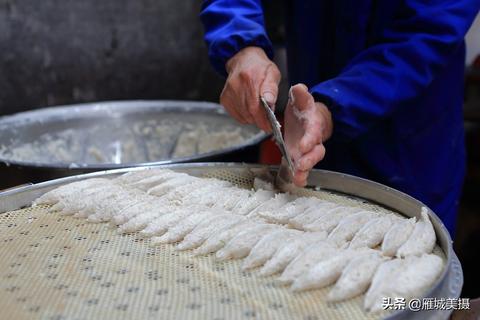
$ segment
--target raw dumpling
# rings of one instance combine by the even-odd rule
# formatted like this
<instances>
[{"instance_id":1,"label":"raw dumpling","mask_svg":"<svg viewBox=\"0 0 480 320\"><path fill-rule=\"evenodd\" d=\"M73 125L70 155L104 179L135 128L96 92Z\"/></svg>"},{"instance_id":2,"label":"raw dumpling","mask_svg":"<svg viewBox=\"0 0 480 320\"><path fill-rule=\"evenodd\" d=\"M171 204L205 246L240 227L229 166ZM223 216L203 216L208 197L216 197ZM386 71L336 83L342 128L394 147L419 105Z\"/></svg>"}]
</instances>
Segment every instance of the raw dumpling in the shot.
<instances>
[{"instance_id":1,"label":"raw dumpling","mask_svg":"<svg viewBox=\"0 0 480 320\"><path fill-rule=\"evenodd\" d=\"M376 217L375 213L367 211L363 211L348 216L342 219L335 229L333 229L326 240L334 244L338 247L343 247L347 242L351 240L360 228L364 225L370 220Z\"/></svg>"},{"instance_id":2,"label":"raw dumpling","mask_svg":"<svg viewBox=\"0 0 480 320\"><path fill-rule=\"evenodd\" d=\"M366 253L365 248L361 251L347 249L345 250L337 251L334 255L328 256L322 261L319 262L312 267L307 269L305 273L301 273L294 281L291 288L294 291L299 291L323 288L335 282L340 276L343 270L351 259L356 256Z\"/></svg>"},{"instance_id":3,"label":"raw dumpling","mask_svg":"<svg viewBox=\"0 0 480 320\"><path fill-rule=\"evenodd\" d=\"M412 233L415 226L416 218L414 217L409 219L400 219L395 222L387 232L384 237L382 244L381 249L384 255L389 256L394 256L399 248L406 242Z\"/></svg>"},{"instance_id":4,"label":"raw dumpling","mask_svg":"<svg viewBox=\"0 0 480 320\"><path fill-rule=\"evenodd\" d=\"M166 194L170 191L178 187L197 181L198 178L184 174L177 174L179 175L171 179L165 181L150 189L149 189L147 193L156 196L161 196Z\"/></svg>"},{"instance_id":5,"label":"raw dumpling","mask_svg":"<svg viewBox=\"0 0 480 320\"><path fill-rule=\"evenodd\" d=\"M265 202L273 198L275 194L273 191L265 190L258 190L253 193L249 198L242 202L237 203L237 205L231 210L236 214L242 215L246 215L258 207Z\"/></svg>"},{"instance_id":6,"label":"raw dumpling","mask_svg":"<svg viewBox=\"0 0 480 320\"><path fill-rule=\"evenodd\" d=\"M378 252L352 258L346 266L337 282L329 292L328 296L328 300L332 302L336 302L352 298L365 292L370 284L377 268L386 258L382 257L380 253Z\"/></svg>"},{"instance_id":7,"label":"raw dumpling","mask_svg":"<svg viewBox=\"0 0 480 320\"><path fill-rule=\"evenodd\" d=\"M249 219L244 219L246 220L240 221L236 224L232 225L218 233L214 234L206 240L201 246L194 250L194 255L202 255L215 252L219 250L224 247L226 243L236 235L244 230L251 228L258 223Z\"/></svg>"},{"instance_id":8,"label":"raw dumpling","mask_svg":"<svg viewBox=\"0 0 480 320\"><path fill-rule=\"evenodd\" d=\"M157 195L156 197L160 198L169 202L176 205L185 205L190 202L190 197L192 193L197 194L202 191L207 192L219 184L209 181L205 181L201 179L199 179L189 183L185 184L172 189L163 195ZM154 195L155 192L149 193L153 188L146 192L149 194Z\"/></svg>"},{"instance_id":9,"label":"raw dumpling","mask_svg":"<svg viewBox=\"0 0 480 320\"><path fill-rule=\"evenodd\" d=\"M77 211L74 216L84 218L88 217L90 221L94 222L107 221L114 215L123 209L127 207L133 202L140 198L145 198L145 193L137 189L127 188L118 184L103 185L81 192L73 197L81 205L72 210Z\"/></svg>"},{"instance_id":10,"label":"raw dumpling","mask_svg":"<svg viewBox=\"0 0 480 320\"><path fill-rule=\"evenodd\" d=\"M62 198L74 195L78 192L96 186L108 183L110 183L110 180L103 178L93 178L67 184L59 187L47 192L38 198L33 202L33 206L45 204L54 204L60 201Z\"/></svg>"},{"instance_id":11,"label":"raw dumpling","mask_svg":"<svg viewBox=\"0 0 480 320\"><path fill-rule=\"evenodd\" d=\"M147 195L143 192L137 190L133 190L125 193L123 198L121 198L114 204L110 207L106 208L103 210L92 215L88 215L88 220L94 222L106 221L110 221L114 222L114 220L117 216L121 216L125 211L132 207L142 203L151 202L153 197Z\"/></svg>"},{"instance_id":12,"label":"raw dumpling","mask_svg":"<svg viewBox=\"0 0 480 320\"><path fill-rule=\"evenodd\" d=\"M360 208L352 207L338 207L330 210L323 216L311 223L303 226L304 231L325 231L329 233L337 226L342 219L354 213L362 211Z\"/></svg>"},{"instance_id":13,"label":"raw dumpling","mask_svg":"<svg viewBox=\"0 0 480 320\"><path fill-rule=\"evenodd\" d=\"M411 255L420 255L424 253L431 253L435 245L436 241L436 237L434 229L431 223L427 212L427 208L422 207L421 216L420 220L416 224L414 229L412 233L406 242L398 249L397 254L398 257L405 257Z\"/></svg>"},{"instance_id":14,"label":"raw dumpling","mask_svg":"<svg viewBox=\"0 0 480 320\"><path fill-rule=\"evenodd\" d=\"M178 173L168 169L143 169L141 170L137 170L128 172L114 179L115 182L128 185L150 177L156 176L159 177L164 177L165 180L170 179L179 175L183 175L183 173Z\"/></svg>"},{"instance_id":15,"label":"raw dumpling","mask_svg":"<svg viewBox=\"0 0 480 320\"><path fill-rule=\"evenodd\" d=\"M278 280L281 284L289 284L306 272L313 266L319 262L331 256L335 255L339 250L330 243L323 240L312 244L303 252L298 256L287 266Z\"/></svg>"},{"instance_id":16,"label":"raw dumpling","mask_svg":"<svg viewBox=\"0 0 480 320\"><path fill-rule=\"evenodd\" d=\"M233 187L224 191L216 195L218 200L214 203L213 208L219 208L230 211L235 208L238 203L243 203L250 197L252 192L249 190L234 188Z\"/></svg>"},{"instance_id":17,"label":"raw dumpling","mask_svg":"<svg viewBox=\"0 0 480 320\"><path fill-rule=\"evenodd\" d=\"M381 243L386 233L392 225L393 219L388 215L373 219L367 222L355 235L350 243L349 248L354 249L364 247L374 248Z\"/></svg>"},{"instance_id":18,"label":"raw dumpling","mask_svg":"<svg viewBox=\"0 0 480 320\"><path fill-rule=\"evenodd\" d=\"M223 211L210 209L191 214L183 219L176 225L170 228L166 233L159 237L152 237L152 244L163 243L170 243L177 242L183 240L185 236L189 233L199 224L206 219L210 217L218 215L224 212Z\"/></svg>"},{"instance_id":19,"label":"raw dumpling","mask_svg":"<svg viewBox=\"0 0 480 320\"><path fill-rule=\"evenodd\" d=\"M404 259L395 259L398 260L403 260L401 268L394 270L393 275L389 277L387 281L378 289L372 295L375 299L371 301L368 309L374 312L382 310L382 298L387 297L395 298L396 297L403 297L408 301L412 298L421 298L422 296L440 275L443 269L443 260L435 254L424 254L420 256L409 256Z\"/></svg>"},{"instance_id":20,"label":"raw dumpling","mask_svg":"<svg viewBox=\"0 0 480 320\"><path fill-rule=\"evenodd\" d=\"M91 183L85 184L73 183L68 185L60 192L56 193L57 189L43 196L53 199L53 197L57 196L55 203L50 209L50 211L62 211L61 214L66 215L71 215L87 205L86 201L84 199L99 192L107 191L115 185L110 180L102 179L102 181L95 179L87 179Z\"/></svg>"},{"instance_id":21,"label":"raw dumpling","mask_svg":"<svg viewBox=\"0 0 480 320\"><path fill-rule=\"evenodd\" d=\"M85 208L85 214L88 216L87 221L92 222L103 222L111 220L114 216L118 214L124 209L130 207L134 203L144 200L145 198L143 197L144 193L138 190L133 189L132 191L121 190L108 197L101 199L95 199L98 201L87 201L90 205Z\"/></svg>"},{"instance_id":22,"label":"raw dumpling","mask_svg":"<svg viewBox=\"0 0 480 320\"><path fill-rule=\"evenodd\" d=\"M271 259L267 261L260 271L261 276L268 276L276 273L281 272L286 268L289 263L302 253L304 249L313 243L326 239L327 233L323 231L321 232L314 232L304 233L300 236L292 239L288 242L284 244L282 242L283 247L279 247Z\"/></svg>"},{"instance_id":23,"label":"raw dumpling","mask_svg":"<svg viewBox=\"0 0 480 320\"><path fill-rule=\"evenodd\" d=\"M145 237L160 236L176 225L181 221L186 218L194 212L201 211L205 209L204 207L192 206L182 207L160 216L156 217L154 220L150 221L144 229L140 231L140 234Z\"/></svg>"},{"instance_id":24,"label":"raw dumpling","mask_svg":"<svg viewBox=\"0 0 480 320\"><path fill-rule=\"evenodd\" d=\"M409 256L405 258L405 266L398 272L397 277L390 282L384 292L386 297L402 297L408 300L412 298L420 298L431 286L439 276L443 269L443 259L434 254L424 254L420 256Z\"/></svg>"},{"instance_id":25,"label":"raw dumpling","mask_svg":"<svg viewBox=\"0 0 480 320\"><path fill-rule=\"evenodd\" d=\"M269 181L267 181L259 177L255 177L253 182L253 186L254 190L263 190L274 191L274 185Z\"/></svg>"},{"instance_id":26,"label":"raw dumpling","mask_svg":"<svg viewBox=\"0 0 480 320\"><path fill-rule=\"evenodd\" d=\"M150 212L154 210L157 201L159 200L151 196L146 195L146 199L123 210L113 217L112 218L112 222L116 225L121 225L127 222L137 216L145 212Z\"/></svg>"},{"instance_id":27,"label":"raw dumpling","mask_svg":"<svg viewBox=\"0 0 480 320\"><path fill-rule=\"evenodd\" d=\"M143 191L146 191L157 186L162 184L171 179L175 178L178 174L172 172L170 173L166 172L161 174L145 177L147 178L141 179L139 180L129 184L129 186L135 188L139 189Z\"/></svg>"},{"instance_id":28,"label":"raw dumpling","mask_svg":"<svg viewBox=\"0 0 480 320\"><path fill-rule=\"evenodd\" d=\"M402 259L394 259L381 263L377 269L374 275L370 286L365 296L364 301L364 306L365 310L370 311L380 311L382 301L385 296L385 292L387 288L389 283L394 280L405 265L405 261Z\"/></svg>"},{"instance_id":29,"label":"raw dumpling","mask_svg":"<svg viewBox=\"0 0 480 320\"><path fill-rule=\"evenodd\" d=\"M244 261L242 267L243 270L254 268L263 265L267 261L274 255L278 248L288 243L292 239L300 237L303 233L301 231L289 229L279 229L281 230L274 231L262 237L260 241L253 247L250 253Z\"/></svg>"},{"instance_id":30,"label":"raw dumpling","mask_svg":"<svg viewBox=\"0 0 480 320\"><path fill-rule=\"evenodd\" d=\"M153 204L148 210L137 215L129 220L123 224L119 226L119 233L129 233L142 230L152 221L158 217L174 211L179 208L174 206L169 206L160 201Z\"/></svg>"},{"instance_id":31,"label":"raw dumpling","mask_svg":"<svg viewBox=\"0 0 480 320\"><path fill-rule=\"evenodd\" d=\"M270 224L258 224L251 228L245 230L239 233L234 237L220 250L216 254L217 259L222 260L235 259L239 259L247 256L255 245L262 237L266 235L273 230L280 228L278 225Z\"/></svg>"},{"instance_id":32,"label":"raw dumpling","mask_svg":"<svg viewBox=\"0 0 480 320\"><path fill-rule=\"evenodd\" d=\"M85 214L80 214L81 211L86 209L92 204L90 200L93 198L100 198L112 195L117 191L119 187L113 184L109 181L89 188L85 188L78 191L69 195L65 195L61 198L59 202L54 205L49 209L52 211L59 211L63 215L74 215L77 217L85 217ZM87 198L90 201L86 201Z\"/></svg>"},{"instance_id":33,"label":"raw dumpling","mask_svg":"<svg viewBox=\"0 0 480 320\"><path fill-rule=\"evenodd\" d=\"M224 214L222 215L214 216L205 220L205 221L195 227L195 229L184 238L184 239L177 247L178 250L184 250L193 249L199 247L207 239L216 233L217 233L246 219L244 216L235 214Z\"/></svg>"},{"instance_id":34,"label":"raw dumpling","mask_svg":"<svg viewBox=\"0 0 480 320\"><path fill-rule=\"evenodd\" d=\"M304 212L309 208L313 206L317 206L323 202L317 198L313 197L300 197L291 202L286 203L285 205L278 209L262 211L258 214L267 220L267 221L277 223L283 224L287 224L290 219Z\"/></svg>"},{"instance_id":35,"label":"raw dumpling","mask_svg":"<svg viewBox=\"0 0 480 320\"><path fill-rule=\"evenodd\" d=\"M189 193L183 200L182 205L202 205L208 207L212 207L216 204L219 199L219 194L227 192L231 187L231 183L224 181L216 181L218 182L208 184ZM229 195L222 194L222 200Z\"/></svg>"},{"instance_id":36,"label":"raw dumpling","mask_svg":"<svg viewBox=\"0 0 480 320\"><path fill-rule=\"evenodd\" d=\"M289 194L280 193L282 194L277 194L272 198L262 204L251 212L250 212L248 216L253 217L258 216L262 216L262 212L269 212L278 210L288 202L292 200L292 196Z\"/></svg>"},{"instance_id":37,"label":"raw dumpling","mask_svg":"<svg viewBox=\"0 0 480 320\"><path fill-rule=\"evenodd\" d=\"M339 207L339 205L331 202L322 202L317 203L314 208L311 208L307 211L293 217L288 221L291 226L298 229L303 230L305 226L321 218L326 217L330 209L337 208Z\"/></svg>"}]
</instances>

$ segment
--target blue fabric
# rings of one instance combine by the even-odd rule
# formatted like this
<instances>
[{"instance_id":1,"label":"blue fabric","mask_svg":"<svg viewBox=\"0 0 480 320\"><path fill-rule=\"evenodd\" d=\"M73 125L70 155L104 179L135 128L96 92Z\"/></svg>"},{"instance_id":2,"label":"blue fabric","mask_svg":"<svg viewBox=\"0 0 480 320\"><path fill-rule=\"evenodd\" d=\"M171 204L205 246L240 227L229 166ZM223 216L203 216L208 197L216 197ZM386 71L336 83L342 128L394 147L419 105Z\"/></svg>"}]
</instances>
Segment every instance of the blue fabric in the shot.
<instances>
[{"instance_id":1,"label":"blue fabric","mask_svg":"<svg viewBox=\"0 0 480 320\"><path fill-rule=\"evenodd\" d=\"M269 57L273 58L273 50L272 45L265 31L263 13L260 1L252 0L220 1L208 0L203 3L200 18L204 25L205 29L205 39L207 43L209 56L211 62L216 71L225 76L227 75L225 69L225 64L229 58L242 49L248 46L255 46L263 48Z\"/></svg>"},{"instance_id":2,"label":"blue fabric","mask_svg":"<svg viewBox=\"0 0 480 320\"><path fill-rule=\"evenodd\" d=\"M463 38L480 7L480 0L392 0L388 1L370 0L306 0L287 2L287 37L288 69L290 83L307 83L317 101L325 102L331 110L334 120L334 135L326 144L327 152L319 167L353 174L380 182L405 192L425 203L438 214L452 234L455 228L456 214L465 172L465 152L462 111L464 62L465 48ZM243 47L251 45L262 47L271 57L272 49L264 28L262 7L260 1L210 0L203 3L201 18L205 26L205 35L212 63L220 73L225 74L225 62Z\"/></svg>"}]
</instances>

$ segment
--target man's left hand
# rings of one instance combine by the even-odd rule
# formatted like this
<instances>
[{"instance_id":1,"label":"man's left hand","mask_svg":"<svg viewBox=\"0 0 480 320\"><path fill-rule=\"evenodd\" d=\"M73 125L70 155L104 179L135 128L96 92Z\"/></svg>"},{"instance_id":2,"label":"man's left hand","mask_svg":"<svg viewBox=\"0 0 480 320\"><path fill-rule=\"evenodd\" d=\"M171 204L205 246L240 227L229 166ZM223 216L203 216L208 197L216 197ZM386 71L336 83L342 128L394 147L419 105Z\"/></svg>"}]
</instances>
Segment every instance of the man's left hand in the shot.
<instances>
[{"instance_id":1,"label":"man's left hand","mask_svg":"<svg viewBox=\"0 0 480 320\"><path fill-rule=\"evenodd\" d=\"M333 126L331 113L323 103L315 102L312 95L308 92L308 88L301 83L291 87L289 95L289 100L285 112L285 140L286 146L295 165L295 173L293 177L294 184L298 186L306 186L308 175L311 169L320 161L325 157L325 148L323 144L332 134Z\"/></svg>"}]
</instances>

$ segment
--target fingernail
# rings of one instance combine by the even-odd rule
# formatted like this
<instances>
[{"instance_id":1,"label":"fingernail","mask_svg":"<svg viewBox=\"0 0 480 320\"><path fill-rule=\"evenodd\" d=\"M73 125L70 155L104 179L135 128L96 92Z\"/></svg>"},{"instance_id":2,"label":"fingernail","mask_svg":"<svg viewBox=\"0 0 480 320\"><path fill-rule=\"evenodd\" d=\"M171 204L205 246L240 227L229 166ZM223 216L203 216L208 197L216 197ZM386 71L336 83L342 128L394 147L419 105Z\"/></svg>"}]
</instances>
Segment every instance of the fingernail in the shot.
<instances>
[{"instance_id":1,"label":"fingernail","mask_svg":"<svg viewBox=\"0 0 480 320\"><path fill-rule=\"evenodd\" d=\"M274 95L270 92L265 92L264 91L263 96L270 106L273 106L275 103L275 99Z\"/></svg>"},{"instance_id":2,"label":"fingernail","mask_svg":"<svg viewBox=\"0 0 480 320\"><path fill-rule=\"evenodd\" d=\"M301 85L307 92L308 90L308 86L304 85L306 84L301 83L298 85Z\"/></svg>"},{"instance_id":3,"label":"fingernail","mask_svg":"<svg viewBox=\"0 0 480 320\"><path fill-rule=\"evenodd\" d=\"M292 105L294 105L295 101L294 103L293 91L292 93L293 86L291 87L290 87L288 95L288 97Z\"/></svg>"}]
</instances>

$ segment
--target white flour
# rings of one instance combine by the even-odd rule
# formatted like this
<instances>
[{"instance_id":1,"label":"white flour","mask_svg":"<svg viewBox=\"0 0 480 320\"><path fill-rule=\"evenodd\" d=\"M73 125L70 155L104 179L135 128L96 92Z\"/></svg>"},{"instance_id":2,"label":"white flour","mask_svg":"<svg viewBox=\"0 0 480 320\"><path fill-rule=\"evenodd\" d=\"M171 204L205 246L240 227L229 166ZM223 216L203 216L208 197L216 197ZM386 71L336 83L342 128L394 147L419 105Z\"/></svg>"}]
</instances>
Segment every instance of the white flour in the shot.
<instances>
[{"instance_id":1,"label":"white flour","mask_svg":"<svg viewBox=\"0 0 480 320\"><path fill-rule=\"evenodd\" d=\"M42 163L61 163L74 164L78 167L82 164L133 163L143 163L192 156L230 147L237 145L252 137L256 132L227 124L214 127L203 121L179 122L168 119L158 120L153 119L145 121L138 121L129 126L122 124L115 126L98 126L86 128L74 128L40 135L30 142L18 141L13 141L8 145L0 145L0 157L6 160Z\"/></svg>"}]
</instances>

